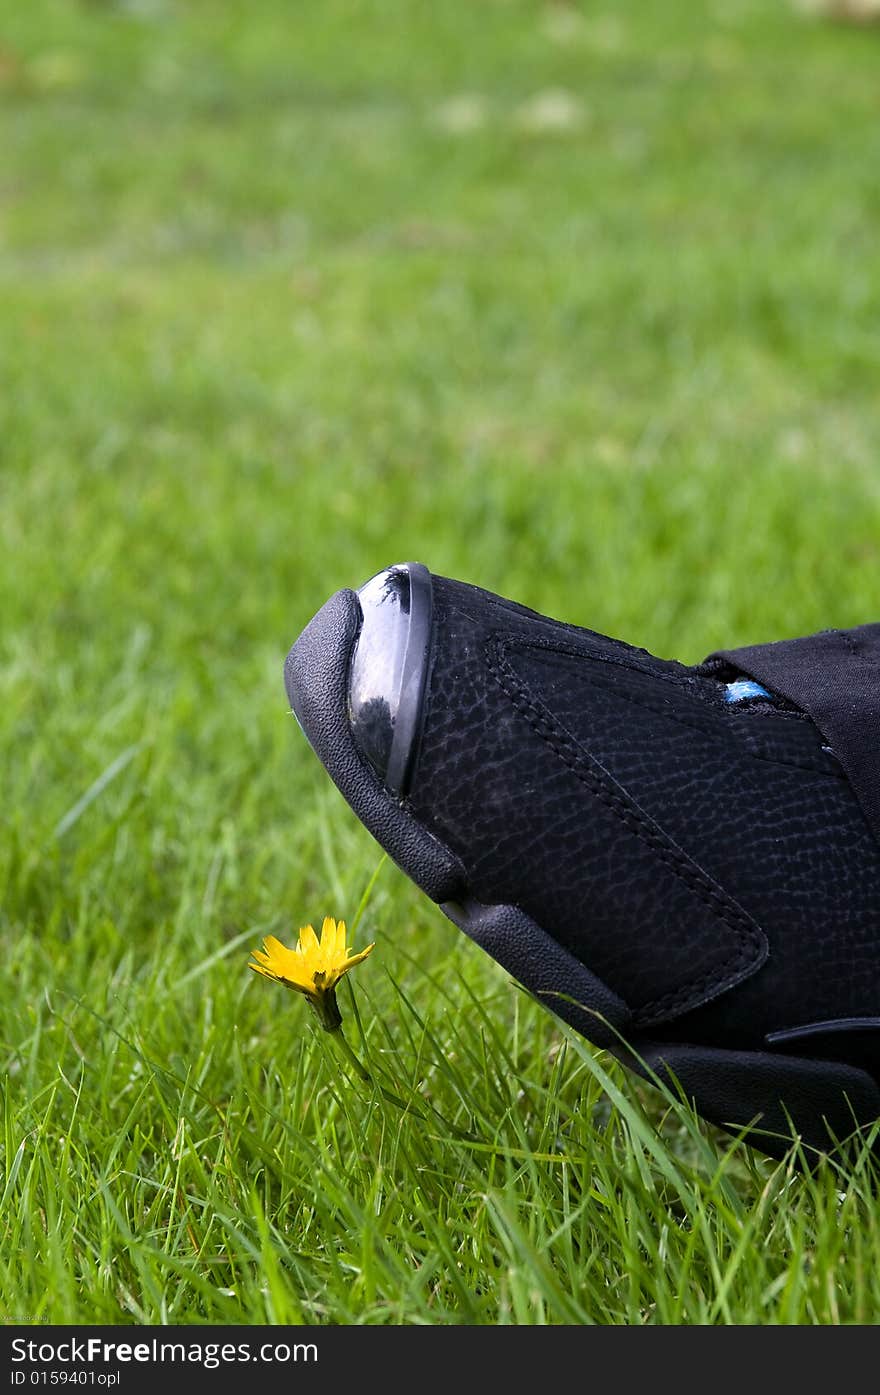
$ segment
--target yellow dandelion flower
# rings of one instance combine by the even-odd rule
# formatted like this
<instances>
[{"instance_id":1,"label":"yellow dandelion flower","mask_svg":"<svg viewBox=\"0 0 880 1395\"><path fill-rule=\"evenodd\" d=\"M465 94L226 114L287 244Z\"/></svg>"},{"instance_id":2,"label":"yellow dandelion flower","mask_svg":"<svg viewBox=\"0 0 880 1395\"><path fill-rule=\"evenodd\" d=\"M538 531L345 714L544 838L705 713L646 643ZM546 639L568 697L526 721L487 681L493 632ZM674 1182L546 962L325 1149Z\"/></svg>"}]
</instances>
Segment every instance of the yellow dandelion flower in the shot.
<instances>
[{"instance_id":1,"label":"yellow dandelion flower","mask_svg":"<svg viewBox=\"0 0 880 1395\"><path fill-rule=\"evenodd\" d=\"M326 1030L334 1032L342 1023L335 995L336 986L347 972L365 959L374 947L373 943L357 954L346 946L347 933L345 921L324 917L320 942L311 924L300 928L296 946L288 949L274 936L264 937L263 950L252 951L252 962L248 966L258 973L304 995Z\"/></svg>"}]
</instances>

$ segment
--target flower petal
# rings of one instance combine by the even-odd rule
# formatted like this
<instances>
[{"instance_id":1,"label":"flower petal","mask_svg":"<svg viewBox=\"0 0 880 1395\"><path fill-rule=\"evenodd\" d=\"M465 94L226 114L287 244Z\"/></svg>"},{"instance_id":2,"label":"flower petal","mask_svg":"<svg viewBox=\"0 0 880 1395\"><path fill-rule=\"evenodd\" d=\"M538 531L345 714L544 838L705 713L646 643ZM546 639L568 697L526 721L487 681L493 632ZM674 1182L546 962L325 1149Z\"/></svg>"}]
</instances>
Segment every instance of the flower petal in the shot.
<instances>
[{"instance_id":1,"label":"flower petal","mask_svg":"<svg viewBox=\"0 0 880 1395\"><path fill-rule=\"evenodd\" d=\"M316 952L319 947L318 940L312 925L310 924L300 928L297 949L300 954L310 955Z\"/></svg>"},{"instance_id":2,"label":"flower petal","mask_svg":"<svg viewBox=\"0 0 880 1395\"><path fill-rule=\"evenodd\" d=\"M348 970L360 963L371 953L375 946L375 942L369 945L363 950L348 957L344 966L343 972L348 972Z\"/></svg>"},{"instance_id":3,"label":"flower petal","mask_svg":"<svg viewBox=\"0 0 880 1395\"><path fill-rule=\"evenodd\" d=\"M253 962L249 962L248 967L260 974L274 980L278 981L278 976L268 967L261 963Z\"/></svg>"}]
</instances>

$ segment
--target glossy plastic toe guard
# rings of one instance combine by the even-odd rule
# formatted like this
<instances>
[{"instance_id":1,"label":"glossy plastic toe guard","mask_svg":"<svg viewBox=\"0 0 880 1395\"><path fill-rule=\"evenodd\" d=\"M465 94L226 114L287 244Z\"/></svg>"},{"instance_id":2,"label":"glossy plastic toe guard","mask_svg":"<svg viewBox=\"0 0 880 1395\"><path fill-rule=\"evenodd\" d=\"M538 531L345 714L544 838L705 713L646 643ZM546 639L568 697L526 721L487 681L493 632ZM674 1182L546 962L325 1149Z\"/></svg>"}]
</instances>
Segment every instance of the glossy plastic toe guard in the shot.
<instances>
[{"instance_id":1,"label":"glossy plastic toe guard","mask_svg":"<svg viewBox=\"0 0 880 1395\"><path fill-rule=\"evenodd\" d=\"M349 715L355 744L390 792L401 796L406 793L418 745L430 653L432 614L431 574L422 564L411 563L384 569L357 591L362 620L352 655L349 676Z\"/></svg>"},{"instance_id":2,"label":"glossy plastic toe guard","mask_svg":"<svg viewBox=\"0 0 880 1395\"><path fill-rule=\"evenodd\" d=\"M350 718L349 685L352 654L361 629L362 613L356 592L343 589L332 596L310 622L290 650L285 665L285 686L290 704L310 744L354 812L400 867L435 901L458 900L465 892L465 873L458 859L422 826L380 780L375 769L355 743Z\"/></svg>"}]
</instances>

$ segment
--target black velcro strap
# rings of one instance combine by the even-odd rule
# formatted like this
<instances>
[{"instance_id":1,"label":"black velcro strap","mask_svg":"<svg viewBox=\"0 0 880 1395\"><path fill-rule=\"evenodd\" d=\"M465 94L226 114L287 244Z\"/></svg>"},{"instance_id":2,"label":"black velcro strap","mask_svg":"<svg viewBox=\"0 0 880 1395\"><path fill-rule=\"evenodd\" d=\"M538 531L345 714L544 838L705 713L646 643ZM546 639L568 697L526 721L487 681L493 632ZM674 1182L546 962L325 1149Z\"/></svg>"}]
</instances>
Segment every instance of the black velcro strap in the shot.
<instances>
[{"instance_id":1,"label":"black velcro strap","mask_svg":"<svg viewBox=\"0 0 880 1395\"><path fill-rule=\"evenodd\" d=\"M876 839L880 842L880 624L872 623L845 630L826 630L806 637L718 652L710 657L723 659L806 712L834 752L843 767Z\"/></svg>"}]
</instances>

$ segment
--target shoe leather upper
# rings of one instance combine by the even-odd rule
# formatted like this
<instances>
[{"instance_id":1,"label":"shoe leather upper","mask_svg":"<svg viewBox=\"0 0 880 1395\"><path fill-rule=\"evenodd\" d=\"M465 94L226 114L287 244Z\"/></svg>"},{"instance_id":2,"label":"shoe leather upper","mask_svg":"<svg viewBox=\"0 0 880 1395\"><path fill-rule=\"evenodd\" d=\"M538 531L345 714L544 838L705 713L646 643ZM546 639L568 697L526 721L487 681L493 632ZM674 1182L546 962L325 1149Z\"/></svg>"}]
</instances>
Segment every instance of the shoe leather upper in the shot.
<instances>
[{"instance_id":1,"label":"shoe leather upper","mask_svg":"<svg viewBox=\"0 0 880 1395\"><path fill-rule=\"evenodd\" d=\"M628 1003L637 1023L662 1036L747 1048L762 1046L768 1033L805 1024L880 1013L880 851L838 762L806 716L782 706L726 704L710 667L688 668L586 630L556 622L460 582L434 576L434 620L431 663L420 746L406 807L464 864L474 897L519 905Z\"/></svg>"}]
</instances>

